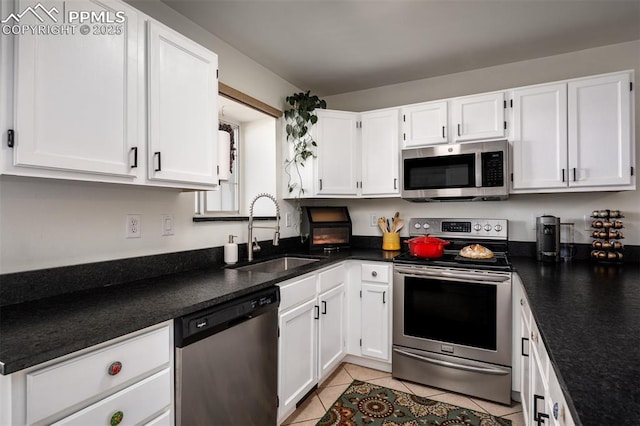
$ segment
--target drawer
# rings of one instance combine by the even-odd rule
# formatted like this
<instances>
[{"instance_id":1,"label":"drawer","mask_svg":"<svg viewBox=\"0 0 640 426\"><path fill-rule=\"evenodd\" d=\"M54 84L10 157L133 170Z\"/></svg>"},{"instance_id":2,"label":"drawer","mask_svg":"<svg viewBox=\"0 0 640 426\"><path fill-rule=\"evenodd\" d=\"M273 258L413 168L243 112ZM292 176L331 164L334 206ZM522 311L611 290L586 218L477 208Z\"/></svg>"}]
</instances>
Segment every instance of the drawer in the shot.
<instances>
[{"instance_id":1,"label":"drawer","mask_svg":"<svg viewBox=\"0 0 640 426\"><path fill-rule=\"evenodd\" d=\"M384 264L364 263L361 267L361 280L364 281L382 283L388 284L390 275L391 266Z\"/></svg>"},{"instance_id":2,"label":"drawer","mask_svg":"<svg viewBox=\"0 0 640 426\"><path fill-rule=\"evenodd\" d=\"M171 421L172 413L169 409L162 414L147 423L146 422L146 426L171 426Z\"/></svg>"},{"instance_id":3,"label":"drawer","mask_svg":"<svg viewBox=\"0 0 640 426\"><path fill-rule=\"evenodd\" d=\"M128 387L119 392L100 401L53 424L54 425L77 425L81 426L92 425L107 425L114 424L111 418L121 412L122 418L119 426L136 425L148 419L157 420L156 414L170 406L171 400L171 369L166 369Z\"/></svg>"},{"instance_id":4,"label":"drawer","mask_svg":"<svg viewBox=\"0 0 640 426\"><path fill-rule=\"evenodd\" d=\"M280 288L281 302L278 310L283 311L289 308L300 304L316 297L316 285L317 277L315 273L305 278L292 280L279 284Z\"/></svg>"},{"instance_id":5,"label":"drawer","mask_svg":"<svg viewBox=\"0 0 640 426\"><path fill-rule=\"evenodd\" d=\"M27 374L26 381L27 419L30 424L88 400L95 401L97 397L130 384L169 364L172 349L170 337L171 330L169 325L159 329L134 337L113 345ZM109 375L109 367L115 362L121 362L122 368L116 375Z\"/></svg>"},{"instance_id":6,"label":"drawer","mask_svg":"<svg viewBox=\"0 0 640 426\"><path fill-rule=\"evenodd\" d=\"M336 267L320 272L318 280L319 284L318 292L323 293L345 282L346 280L346 269L344 263Z\"/></svg>"}]
</instances>

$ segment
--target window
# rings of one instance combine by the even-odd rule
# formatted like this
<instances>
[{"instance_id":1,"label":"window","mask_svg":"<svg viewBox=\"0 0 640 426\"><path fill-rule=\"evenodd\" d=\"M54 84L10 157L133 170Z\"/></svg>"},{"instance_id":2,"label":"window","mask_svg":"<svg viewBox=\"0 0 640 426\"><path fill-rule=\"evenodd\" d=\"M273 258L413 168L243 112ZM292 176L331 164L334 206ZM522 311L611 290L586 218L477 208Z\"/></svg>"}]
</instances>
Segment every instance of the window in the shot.
<instances>
[{"instance_id":1,"label":"window","mask_svg":"<svg viewBox=\"0 0 640 426\"><path fill-rule=\"evenodd\" d=\"M221 131L218 138L221 178L217 190L197 192L195 198L195 207L196 219L205 221L209 217L218 218L222 217L247 215L246 209L251 198L261 192L276 193L276 127L277 121L275 117L223 96L218 96L219 120ZM226 156L220 154L226 152Z\"/></svg>"}]
</instances>

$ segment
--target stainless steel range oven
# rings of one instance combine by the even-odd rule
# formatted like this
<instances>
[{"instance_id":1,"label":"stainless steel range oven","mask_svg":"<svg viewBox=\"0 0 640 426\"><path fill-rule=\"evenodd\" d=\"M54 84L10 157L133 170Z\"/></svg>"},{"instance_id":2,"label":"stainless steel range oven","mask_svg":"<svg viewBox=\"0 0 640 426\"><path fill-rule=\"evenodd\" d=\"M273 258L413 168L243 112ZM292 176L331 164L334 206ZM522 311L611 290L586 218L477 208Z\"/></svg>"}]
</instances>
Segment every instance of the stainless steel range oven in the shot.
<instances>
[{"instance_id":1,"label":"stainless steel range oven","mask_svg":"<svg viewBox=\"0 0 640 426\"><path fill-rule=\"evenodd\" d=\"M407 253L399 256L394 260L392 373L395 377L507 404L511 402L512 311L511 267L506 253L507 235L507 220L483 219L411 219L410 224L410 235L428 234L452 241L443 258L431 260L414 258ZM495 252L492 259L469 259L458 256L459 248L472 243L481 243Z\"/></svg>"}]
</instances>

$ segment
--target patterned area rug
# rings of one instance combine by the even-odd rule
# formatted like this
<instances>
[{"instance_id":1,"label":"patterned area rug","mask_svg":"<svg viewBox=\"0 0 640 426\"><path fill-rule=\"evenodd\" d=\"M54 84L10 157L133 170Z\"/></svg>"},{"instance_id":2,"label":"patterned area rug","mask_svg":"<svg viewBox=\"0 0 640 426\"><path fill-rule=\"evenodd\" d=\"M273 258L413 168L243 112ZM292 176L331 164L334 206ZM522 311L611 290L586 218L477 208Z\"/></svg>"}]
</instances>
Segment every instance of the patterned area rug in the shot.
<instances>
[{"instance_id":1,"label":"patterned area rug","mask_svg":"<svg viewBox=\"0 0 640 426\"><path fill-rule=\"evenodd\" d=\"M483 413L399 391L360 381L355 380L344 392L315 426L354 426L358 425L375 426L481 426L510 426L512 421Z\"/></svg>"}]
</instances>

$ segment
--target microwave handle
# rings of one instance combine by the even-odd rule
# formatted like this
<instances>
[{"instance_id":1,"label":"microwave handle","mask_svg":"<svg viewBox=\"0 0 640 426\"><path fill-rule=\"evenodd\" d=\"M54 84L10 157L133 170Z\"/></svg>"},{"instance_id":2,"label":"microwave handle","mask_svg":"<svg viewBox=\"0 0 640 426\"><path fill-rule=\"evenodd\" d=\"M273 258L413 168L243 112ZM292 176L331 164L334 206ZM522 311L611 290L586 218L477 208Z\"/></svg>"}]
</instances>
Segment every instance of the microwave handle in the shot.
<instances>
[{"instance_id":1,"label":"microwave handle","mask_svg":"<svg viewBox=\"0 0 640 426\"><path fill-rule=\"evenodd\" d=\"M483 174L482 153L480 152L476 152L475 157L476 170L475 171L475 186L480 189L483 185Z\"/></svg>"}]
</instances>

